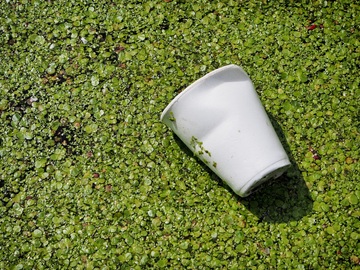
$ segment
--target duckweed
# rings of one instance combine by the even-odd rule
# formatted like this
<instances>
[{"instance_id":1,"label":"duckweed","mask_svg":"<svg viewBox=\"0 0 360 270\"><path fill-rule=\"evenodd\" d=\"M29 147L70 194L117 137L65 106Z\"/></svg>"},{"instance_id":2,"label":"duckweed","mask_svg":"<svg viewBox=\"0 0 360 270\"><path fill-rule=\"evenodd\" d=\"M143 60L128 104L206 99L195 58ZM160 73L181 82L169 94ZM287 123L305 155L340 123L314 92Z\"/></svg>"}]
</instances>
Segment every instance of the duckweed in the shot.
<instances>
[{"instance_id":1,"label":"duckweed","mask_svg":"<svg viewBox=\"0 0 360 270\"><path fill-rule=\"evenodd\" d=\"M0 269L144 269L148 268L199 269L217 268L230 269L356 269L360 267L359 222L359 108L360 10L357 1L314 1L310 3L295 1L183 1L179 0L153 1L69 1L7 0L0 3ZM159 119L162 111L171 100L188 85L208 72L228 64L240 64L249 75L292 161L293 167L277 181L263 184L262 189L245 199L239 198L188 150Z\"/></svg>"}]
</instances>

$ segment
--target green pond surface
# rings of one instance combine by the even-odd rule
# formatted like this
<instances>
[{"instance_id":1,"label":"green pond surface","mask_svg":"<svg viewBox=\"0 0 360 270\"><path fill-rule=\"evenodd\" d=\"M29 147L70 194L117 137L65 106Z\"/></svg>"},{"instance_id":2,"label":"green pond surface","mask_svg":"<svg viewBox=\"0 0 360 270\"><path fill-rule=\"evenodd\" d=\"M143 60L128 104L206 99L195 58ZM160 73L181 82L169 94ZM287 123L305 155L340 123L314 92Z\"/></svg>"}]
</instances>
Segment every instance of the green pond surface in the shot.
<instances>
[{"instance_id":1,"label":"green pond surface","mask_svg":"<svg viewBox=\"0 0 360 270\"><path fill-rule=\"evenodd\" d=\"M360 18L360 2L351 0L327 1L266 1L216 0L212 1L158 0L149 1L119 0L107 1L65 0L55 1L25 0L1 0L0 8L0 269L322 269L360 269L360 168L359 164L360 128L359 112ZM189 150L159 119L162 111L171 100L191 83L213 70L228 64L238 64L248 73L285 147L293 165L278 181L262 184L263 188L245 199L237 196Z\"/></svg>"}]
</instances>

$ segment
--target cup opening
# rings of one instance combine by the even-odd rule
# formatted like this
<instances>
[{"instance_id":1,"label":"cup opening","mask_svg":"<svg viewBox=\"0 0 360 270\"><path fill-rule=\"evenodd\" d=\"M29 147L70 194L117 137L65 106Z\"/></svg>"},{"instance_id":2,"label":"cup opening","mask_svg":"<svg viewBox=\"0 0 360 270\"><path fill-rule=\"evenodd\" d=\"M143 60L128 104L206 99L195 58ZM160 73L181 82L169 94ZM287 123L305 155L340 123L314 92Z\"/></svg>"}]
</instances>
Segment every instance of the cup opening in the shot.
<instances>
[{"instance_id":1,"label":"cup opening","mask_svg":"<svg viewBox=\"0 0 360 270\"><path fill-rule=\"evenodd\" d=\"M224 74L230 76L232 80L237 80L235 81L244 80L249 80L248 76L242 68L236 65L232 64L213 70L202 77L192 83L176 96L166 107L163 111L160 117L161 122L162 121L166 118L166 114L170 111L174 104L180 100L182 96L186 95L194 89L196 89L198 85L212 77L216 76L219 74Z\"/></svg>"}]
</instances>

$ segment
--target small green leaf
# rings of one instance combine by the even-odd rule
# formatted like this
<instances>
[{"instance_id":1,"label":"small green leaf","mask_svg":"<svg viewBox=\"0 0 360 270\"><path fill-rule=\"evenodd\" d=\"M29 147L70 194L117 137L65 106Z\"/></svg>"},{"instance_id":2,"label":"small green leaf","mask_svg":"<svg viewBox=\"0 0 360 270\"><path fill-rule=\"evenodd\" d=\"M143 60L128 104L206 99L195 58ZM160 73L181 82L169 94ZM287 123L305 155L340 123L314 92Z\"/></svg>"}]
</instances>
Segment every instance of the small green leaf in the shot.
<instances>
[{"instance_id":1,"label":"small green leaf","mask_svg":"<svg viewBox=\"0 0 360 270\"><path fill-rule=\"evenodd\" d=\"M297 70L296 73L296 77L299 82L306 82L308 79L306 74L301 70Z\"/></svg>"},{"instance_id":2,"label":"small green leaf","mask_svg":"<svg viewBox=\"0 0 360 270\"><path fill-rule=\"evenodd\" d=\"M357 205L359 202L358 197L354 194L350 194L348 197L349 202L353 205Z\"/></svg>"},{"instance_id":3,"label":"small green leaf","mask_svg":"<svg viewBox=\"0 0 360 270\"><path fill-rule=\"evenodd\" d=\"M41 158L35 161L35 167L37 168L41 168L45 167L46 163L47 163L47 159L45 158Z\"/></svg>"},{"instance_id":4,"label":"small green leaf","mask_svg":"<svg viewBox=\"0 0 360 270\"><path fill-rule=\"evenodd\" d=\"M91 83L93 87L94 85L94 87L98 85L99 85L99 76L97 75L93 75L91 78Z\"/></svg>"},{"instance_id":5,"label":"small green leaf","mask_svg":"<svg viewBox=\"0 0 360 270\"><path fill-rule=\"evenodd\" d=\"M98 128L97 124L92 124L85 126L85 127L84 129L86 133L91 134L89 133L94 133L96 132Z\"/></svg>"},{"instance_id":6,"label":"small green leaf","mask_svg":"<svg viewBox=\"0 0 360 270\"><path fill-rule=\"evenodd\" d=\"M32 237L39 238L43 235L41 234L43 234L41 230L39 229L35 229L32 234L34 236Z\"/></svg>"},{"instance_id":7,"label":"small green leaf","mask_svg":"<svg viewBox=\"0 0 360 270\"><path fill-rule=\"evenodd\" d=\"M157 266L160 268L165 268L166 267L168 262L167 259L163 258L165 259L161 259L157 262Z\"/></svg>"}]
</instances>

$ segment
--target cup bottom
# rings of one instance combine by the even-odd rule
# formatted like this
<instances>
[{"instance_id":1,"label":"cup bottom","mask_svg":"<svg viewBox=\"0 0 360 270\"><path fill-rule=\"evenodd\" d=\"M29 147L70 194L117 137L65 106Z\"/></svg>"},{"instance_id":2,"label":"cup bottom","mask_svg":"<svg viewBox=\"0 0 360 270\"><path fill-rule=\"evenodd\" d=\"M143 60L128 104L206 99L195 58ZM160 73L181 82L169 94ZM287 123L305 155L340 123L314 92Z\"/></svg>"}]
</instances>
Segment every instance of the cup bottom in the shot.
<instances>
[{"instance_id":1,"label":"cup bottom","mask_svg":"<svg viewBox=\"0 0 360 270\"><path fill-rule=\"evenodd\" d=\"M249 181L246 184L238 193L241 197L245 197L256 191L259 186L270 179L275 179L281 176L291 165L288 160L289 159L283 159L273 164L257 174Z\"/></svg>"}]
</instances>

